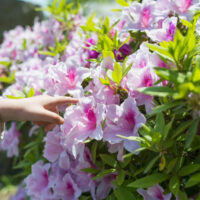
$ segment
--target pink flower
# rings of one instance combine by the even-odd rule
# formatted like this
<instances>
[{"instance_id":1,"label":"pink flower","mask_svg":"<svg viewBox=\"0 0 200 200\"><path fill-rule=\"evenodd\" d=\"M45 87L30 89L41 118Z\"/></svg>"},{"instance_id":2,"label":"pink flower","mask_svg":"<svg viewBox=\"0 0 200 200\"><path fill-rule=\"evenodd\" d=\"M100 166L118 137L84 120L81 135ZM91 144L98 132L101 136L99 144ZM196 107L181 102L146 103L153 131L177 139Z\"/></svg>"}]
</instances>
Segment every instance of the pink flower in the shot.
<instances>
[{"instance_id":1,"label":"pink flower","mask_svg":"<svg viewBox=\"0 0 200 200\"><path fill-rule=\"evenodd\" d=\"M174 11L180 15L180 17L186 17L190 19L191 19L191 18L195 12L196 11L200 9L200 4L199 0L171 0L171 7L172 11Z\"/></svg>"},{"instance_id":2,"label":"pink flower","mask_svg":"<svg viewBox=\"0 0 200 200\"><path fill-rule=\"evenodd\" d=\"M153 103L152 101L153 97L138 92L137 89L137 88L146 87L151 87L158 79L158 78L153 69L154 68L148 67L147 67L143 69L133 68L129 71L128 75L127 84L127 88L130 96L134 97L136 100L138 105L145 105L147 114L148 113L151 112L152 106L153 108Z\"/></svg>"},{"instance_id":3,"label":"pink flower","mask_svg":"<svg viewBox=\"0 0 200 200\"><path fill-rule=\"evenodd\" d=\"M97 186L96 195L97 200L101 200L106 199L106 198L111 190L114 186L113 184L112 186L112 182L115 181L117 175L115 174L110 174L106 176L101 179L99 185Z\"/></svg>"},{"instance_id":4,"label":"pink flower","mask_svg":"<svg viewBox=\"0 0 200 200\"><path fill-rule=\"evenodd\" d=\"M49 174L50 164L43 164L43 161L39 161L33 165L32 166L32 172L25 180L27 192L28 196L29 195L34 199L48 200L51 196L51 192L49 186Z\"/></svg>"},{"instance_id":5,"label":"pink flower","mask_svg":"<svg viewBox=\"0 0 200 200\"><path fill-rule=\"evenodd\" d=\"M167 41L167 43L170 39L172 42L176 31L177 19L176 17L171 17L173 18L167 18L162 22L161 27L162 28L155 29L148 31L147 30L147 35L154 41L158 42Z\"/></svg>"},{"instance_id":6,"label":"pink flower","mask_svg":"<svg viewBox=\"0 0 200 200\"><path fill-rule=\"evenodd\" d=\"M138 50L133 54L129 56L127 61L127 65L130 65L132 63L133 68L144 68L148 66L151 66L151 60L152 52L151 54L147 46L143 43L143 45L142 43L139 50Z\"/></svg>"},{"instance_id":7,"label":"pink flower","mask_svg":"<svg viewBox=\"0 0 200 200\"><path fill-rule=\"evenodd\" d=\"M154 185L154 186L148 189L149 190L139 189L137 190L139 194L141 194L143 196L144 200L170 200L172 195L170 194L172 193L165 195L162 193L164 192L163 188L158 185Z\"/></svg>"},{"instance_id":8,"label":"pink flower","mask_svg":"<svg viewBox=\"0 0 200 200\"><path fill-rule=\"evenodd\" d=\"M127 23L125 27L128 30L147 30L153 28L155 22L157 17L156 8L156 2L154 1L144 0L143 3L133 2L133 4L129 7L125 9L123 13L124 17L124 20L128 22Z\"/></svg>"},{"instance_id":9,"label":"pink flower","mask_svg":"<svg viewBox=\"0 0 200 200\"><path fill-rule=\"evenodd\" d=\"M64 150L62 146L61 145L61 131L60 133L59 128L58 126L53 130L47 133L47 135L45 139L46 143L45 144L44 153L44 157L50 161L51 162L55 162L59 157L62 151Z\"/></svg>"},{"instance_id":10,"label":"pink flower","mask_svg":"<svg viewBox=\"0 0 200 200\"><path fill-rule=\"evenodd\" d=\"M136 105L136 103L134 99L133 98L129 98L124 101L124 103L119 106L117 105L109 105L107 106L106 115L106 120L103 138L105 142L106 141L107 141L111 144L117 144L121 142L123 142L124 148L128 150L129 151L133 151L139 147L139 146L137 142L124 139L123 139L116 135L118 135L127 136L125 137L134 136L138 136L138 129L146 122L145 117L141 114Z\"/></svg>"},{"instance_id":11,"label":"pink flower","mask_svg":"<svg viewBox=\"0 0 200 200\"><path fill-rule=\"evenodd\" d=\"M83 90L81 85L82 81L90 75L90 71L88 69L80 67L76 62L75 60L69 59L68 59L67 63L59 63L54 66L49 67L47 78L45 82L45 88L51 96L52 95L65 95L69 93L70 94L76 97L79 97L84 94L82 94Z\"/></svg>"},{"instance_id":12,"label":"pink flower","mask_svg":"<svg viewBox=\"0 0 200 200\"><path fill-rule=\"evenodd\" d=\"M78 200L79 196L81 195L81 191L78 187L77 185L72 178L70 174L66 173L61 179L54 187L54 188L56 199L67 200Z\"/></svg>"},{"instance_id":13,"label":"pink flower","mask_svg":"<svg viewBox=\"0 0 200 200\"><path fill-rule=\"evenodd\" d=\"M19 138L21 134L17 129L17 125L14 121L9 129L10 130L5 130L3 134L4 136L4 137L1 143L1 149L5 151L7 151L7 156L10 157L14 156L18 156L19 152L18 148L19 142Z\"/></svg>"},{"instance_id":14,"label":"pink flower","mask_svg":"<svg viewBox=\"0 0 200 200\"><path fill-rule=\"evenodd\" d=\"M102 130L101 123L103 122L104 118L104 105L96 103L92 97L87 97L89 98L84 98L80 99L78 104L75 106L71 106L67 108L65 114L64 119L65 117L65 122L62 126L61 128L63 133L64 141L64 145L71 153L73 150L73 155L76 156L78 152L77 153L77 148L82 146L84 141L89 138L98 140L102 139L103 132Z\"/></svg>"}]
</instances>

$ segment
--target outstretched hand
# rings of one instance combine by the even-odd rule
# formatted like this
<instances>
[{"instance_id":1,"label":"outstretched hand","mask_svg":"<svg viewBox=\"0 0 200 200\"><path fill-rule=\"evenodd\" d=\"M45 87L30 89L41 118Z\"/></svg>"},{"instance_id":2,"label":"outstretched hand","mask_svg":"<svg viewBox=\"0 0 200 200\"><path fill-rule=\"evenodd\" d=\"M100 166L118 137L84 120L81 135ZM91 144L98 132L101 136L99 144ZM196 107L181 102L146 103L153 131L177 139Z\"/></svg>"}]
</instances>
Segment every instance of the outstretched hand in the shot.
<instances>
[{"instance_id":1,"label":"outstretched hand","mask_svg":"<svg viewBox=\"0 0 200 200\"><path fill-rule=\"evenodd\" d=\"M53 128L56 124L60 124L64 123L64 119L59 115L57 108L57 106L65 104L73 104L78 102L78 100L73 98L60 96L58 97L53 97L45 95L40 95L42 96L37 96L29 98L23 99L15 99L17 100L9 99L4 99L0 100L0 113L1 121L17 120L18 121L31 121L38 125L43 126L44 126L46 131L47 131Z\"/></svg>"}]
</instances>

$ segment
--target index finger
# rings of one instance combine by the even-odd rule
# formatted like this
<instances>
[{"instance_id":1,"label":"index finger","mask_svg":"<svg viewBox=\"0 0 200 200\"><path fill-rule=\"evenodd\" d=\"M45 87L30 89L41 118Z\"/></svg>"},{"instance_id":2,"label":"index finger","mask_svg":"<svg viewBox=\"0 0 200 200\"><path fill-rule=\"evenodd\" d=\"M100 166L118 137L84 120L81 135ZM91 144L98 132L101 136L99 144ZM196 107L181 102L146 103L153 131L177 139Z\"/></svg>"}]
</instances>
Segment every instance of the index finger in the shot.
<instances>
[{"instance_id":1,"label":"index finger","mask_svg":"<svg viewBox=\"0 0 200 200\"><path fill-rule=\"evenodd\" d=\"M60 105L67 104L74 104L78 103L79 100L75 98L68 97L62 96L58 96L60 97L53 97L51 102L49 103L52 104Z\"/></svg>"}]
</instances>

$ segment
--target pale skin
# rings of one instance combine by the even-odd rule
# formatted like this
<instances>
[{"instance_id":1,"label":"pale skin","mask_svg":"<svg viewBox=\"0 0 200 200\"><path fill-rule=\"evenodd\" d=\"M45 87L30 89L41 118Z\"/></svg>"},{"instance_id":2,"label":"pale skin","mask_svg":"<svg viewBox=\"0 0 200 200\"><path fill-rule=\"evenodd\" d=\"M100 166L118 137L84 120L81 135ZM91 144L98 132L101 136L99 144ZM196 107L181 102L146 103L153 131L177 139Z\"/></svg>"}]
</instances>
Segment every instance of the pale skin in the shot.
<instances>
[{"instance_id":1,"label":"pale skin","mask_svg":"<svg viewBox=\"0 0 200 200\"><path fill-rule=\"evenodd\" d=\"M6 122L11 120L22 121L31 121L36 124L44 127L47 132L56 126L64 123L64 119L59 115L58 111L57 106L65 104L75 104L79 101L78 100L73 98L61 96L57 97L53 97L45 95L40 95L42 96L37 96L29 98L21 99L1 99L0 102L0 121L2 122Z\"/></svg>"}]
</instances>

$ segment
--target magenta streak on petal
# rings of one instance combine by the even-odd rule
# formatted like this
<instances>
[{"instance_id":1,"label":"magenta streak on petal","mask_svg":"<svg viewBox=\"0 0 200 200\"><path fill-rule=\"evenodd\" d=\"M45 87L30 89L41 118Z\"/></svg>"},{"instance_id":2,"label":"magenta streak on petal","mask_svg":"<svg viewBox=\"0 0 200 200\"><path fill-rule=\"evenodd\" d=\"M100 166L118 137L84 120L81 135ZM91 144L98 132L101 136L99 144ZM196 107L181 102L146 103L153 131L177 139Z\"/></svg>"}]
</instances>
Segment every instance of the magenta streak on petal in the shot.
<instances>
[{"instance_id":1,"label":"magenta streak on petal","mask_svg":"<svg viewBox=\"0 0 200 200\"><path fill-rule=\"evenodd\" d=\"M142 85L144 87L151 87L153 85L152 80L150 72L149 74L145 74L143 78Z\"/></svg>"},{"instance_id":2,"label":"magenta streak on petal","mask_svg":"<svg viewBox=\"0 0 200 200\"><path fill-rule=\"evenodd\" d=\"M156 193L156 198L159 200L164 200L164 198L161 191L159 190L157 190Z\"/></svg>"},{"instance_id":3,"label":"magenta streak on petal","mask_svg":"<svg viewBox=\"0 0 200 200\"><path fill-rule=\"evenodd\" d=\"M89 124L89 127L90 131L91 130L96 128L96 123L97 119L96 121L96 116L93 110L93 108L88 105L87 105L84 110L86 116L89 122L88 126Z\"/></svg>"},{"instance_id":4,"label":"magenta streak on petal","mask_svg":"<svg viewBox=\"0 0 200 200\"><path fill-rule=\"evenodd\" d=\"M176 26L171 22L170 21L169 29L167 31L167 41L171 40L172 42L173 40L176 29Z\"/></svg>"},{"instance_id":5,"label":"magenta streak on petal","mask_svg":"<svg viewBox=\"0 0 200 200\"><path fill-rule=\"evenodd\" d=\"M149 26L150 18L151 13L150 8L144 8L142 12L141 21L141 27L143 28L147 28Z\"/></svg>"},{"instance_id":6,"label":"magenta streak on petal","mask_svg":"<svg viewBox=\"0 0 200 200\"><path fill-rule=\"evenodd\" d=\"M127 127L129 130L133 130L135 126L135 115L134 111L129 111L129 112L125 117L126 122L127 120L127 124L125 124L129 126Z\"/></svg>"},{"instance_id":7,"label":"magenta streak on petal","mask_svg":"<svg viewBox=\"0 0 200 200\"><path fill-rule=\"evenodd\" d=\"M144 68L146 65L146 60L144 59L142 59L139 64L140 69L141 68Z\"/></svg>"},{"instance_id":8,"label":"magenta streak on petal","mask_svg":"<svg viewBox=\"0 0 200 200\"><path fill-rule=\"evenodd\" d=\"M192 4L192 0L184 0L183 6L180 8L180 11L183 13L187 12L187 11L191 5Z\"/></svg>"},{"instance_id":9,"label":"magenta streak on petal","mask_svg":"<svg viewBox=\"0 0 200 200\"><path fill-rule=\"evenodd\" d=\"M49 181L48 178L48 174L46 170L42 173L43 180L42 183L43 187L46 187L47 186Z\"/></svg>"},{"instance_id":10,"label":"magenta streak on petal","mask_svg":"<svg viewBox=\"0 0 200 200\"><path fill-rule=\"evenodd\" d=\"M70 197L74 196L74 191L75 193L73 186L70 182L67 182L66 186L67 188L66 187L67 191L67 192Z\"/></svg>"},{"instance_id":11,"label":"magenta streak on petal","mask_svg":"<svg viewBox=\"0 0 200 200\"><path fill-rule=\"evenodd\" d=\"M67 76L68 80L68 84L72 87L76 86L75 85L76 71L76 69L74 68L70 68L67 72L66 78Z\"/></svg>"}]
</instances>

